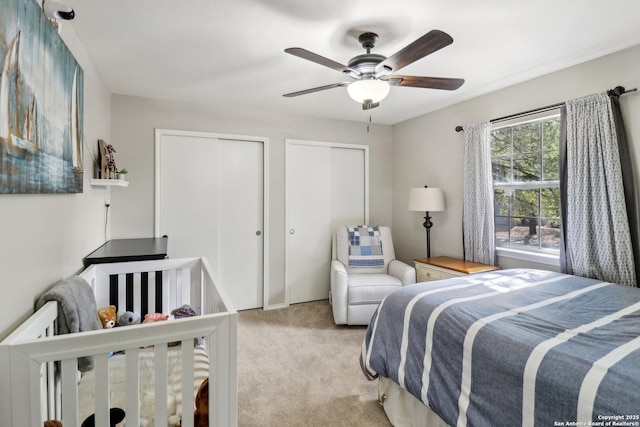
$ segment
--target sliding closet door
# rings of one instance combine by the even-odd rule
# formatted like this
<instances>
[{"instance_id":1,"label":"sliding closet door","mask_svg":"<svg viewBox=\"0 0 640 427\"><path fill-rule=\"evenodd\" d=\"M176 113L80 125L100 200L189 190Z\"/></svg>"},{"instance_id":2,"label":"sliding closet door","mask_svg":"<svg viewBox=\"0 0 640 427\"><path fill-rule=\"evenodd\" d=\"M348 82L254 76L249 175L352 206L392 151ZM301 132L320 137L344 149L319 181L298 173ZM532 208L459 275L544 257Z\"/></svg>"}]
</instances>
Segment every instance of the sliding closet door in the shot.
<instances>
[{"instance_id":1,"label":"sliding closet door","mask_svg":"<svg viewBox=\"0 0 640 427\"><path fill-rule=\"evenodd\" d=\"M366 146L349 145L287 140L286 150L286 285L290 304L329 298L331 249L331 236L337 226L366 223L368 219L367 176L368 151Z\"/></svg>"},{"instance_id":2,"label":"sliding closet door","mask_svg":"<svg viewBox=\"0 0 640 427\"><path fill-rule=\"evenodd\" d=\"M237 309L263 307L263 222L263 143L258 141L220 139L210 134L176 132L161 135L157 143L157 216L156 235L169 235L169 257L180 257L205 256Z\"/></svg>"}]
</instances>

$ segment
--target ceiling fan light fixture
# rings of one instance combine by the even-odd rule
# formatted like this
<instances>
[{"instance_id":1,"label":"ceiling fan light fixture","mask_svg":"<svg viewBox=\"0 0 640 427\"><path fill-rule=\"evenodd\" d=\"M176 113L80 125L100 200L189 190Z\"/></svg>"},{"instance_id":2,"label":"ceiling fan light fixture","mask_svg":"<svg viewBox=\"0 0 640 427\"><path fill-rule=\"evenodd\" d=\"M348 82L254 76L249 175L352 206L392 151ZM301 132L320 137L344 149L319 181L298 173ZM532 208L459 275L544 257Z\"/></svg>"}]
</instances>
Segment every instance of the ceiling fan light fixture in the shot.
<instances>
[{"instance_id":1,"label":"ceiling fan light fixture","mask_svg":"<svg viewBox=\"0 0 640 427\"><path fill-rule=\"evenodd\" d=\"M355 101L359 103L363 103L367 101L371 103L377 103L386 97L390 90L390 85L384 81L376 79L363 79L350 83L347 89L349 96Z\"/></svg>"}]
</instances>

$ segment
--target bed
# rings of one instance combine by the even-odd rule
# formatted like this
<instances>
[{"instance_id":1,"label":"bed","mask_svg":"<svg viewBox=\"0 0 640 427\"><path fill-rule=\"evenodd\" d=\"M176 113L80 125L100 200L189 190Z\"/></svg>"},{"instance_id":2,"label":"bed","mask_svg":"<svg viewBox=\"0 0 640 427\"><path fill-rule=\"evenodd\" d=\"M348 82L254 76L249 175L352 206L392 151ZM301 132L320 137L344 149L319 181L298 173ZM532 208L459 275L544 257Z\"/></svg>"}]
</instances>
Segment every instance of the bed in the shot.
<instances>
[{"instance_id":1,"label":"bed","mask_svg":"<svg viewBox=\"0 0 640 427\"><path fill-rule=\"evenodd\" d=\"M180 422L183 427L193 427L194 395L204 378L209 378L209 426L237 426L237 313L217 281L205 258L185 258L92 265L80 274L94 291L97 306L117 305L120 311L168 313L174 308L189 304L198 315L192 317L85 332L54 335L58 309L56 301L48 302L31 316L0 344L0 426L43 426L44 419L61 420L65 427L80 426L87 415L95 414L96 426L108 426L112 407L125 410L125 420L118 426L170 426ZM80 376L77 363L85 357L91 357L94 368Z\"/></svg>"},{"instance_id":2,"label":"bed","mask_svg":"<svg viewBox=\"0 0 640 427\"><path fill-rule=\"evenodd\" d=\"M360 359L363 371L369 379L380 378L381 399L392 423L397 426L406 425L497 426L640 425L640 289L550 272L525 269L513 269L412 285L392 293L382 301L366 332Z\"/></svg>"}]
</instances>

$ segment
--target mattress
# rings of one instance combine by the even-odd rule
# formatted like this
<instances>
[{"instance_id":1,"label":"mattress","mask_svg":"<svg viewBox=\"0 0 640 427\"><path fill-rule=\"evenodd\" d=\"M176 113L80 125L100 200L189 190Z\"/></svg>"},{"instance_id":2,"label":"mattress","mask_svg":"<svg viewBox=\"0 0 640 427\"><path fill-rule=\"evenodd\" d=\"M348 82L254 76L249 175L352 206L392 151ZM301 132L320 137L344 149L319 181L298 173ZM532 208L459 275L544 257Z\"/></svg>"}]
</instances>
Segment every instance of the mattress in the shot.
<instances>
[{"instance_id":1,"label":"mattress","mask_svg":"<svg viewBox=\"0 0 640 427\"><path fill-rule=\"evenodd\" d=\"M556 422L577 422L585 425L618 416L637 416L640 397L640 289L545 271L520 269L501 271L408 286L391 294L382 301L367 330L361 356L363 371L370 379L381 376L391 379L429 407L449 425L466 426L552 425Z\"/></svg>"},{"instance_id":2,"label":"mattress","mask_svg":"<svg viewBox=\"0 0 640 427\"><path fill-rule=\"evenodd\" d=\"M169 347L167 354L167 394L168 426L172 427L180 424L181 416L182 392L182 354L180 346ZM139 364L140 394L139 398L140 412L140 426L154 426L154 358L154 348L146 348L139 351ZM109 358L110 406L125 409L126 369L126 357L124 353L116 353ZM96 380L95 371L90 371L83 376L78 387L80 420L84 420L94 413L95 388ZM193 393L194 398L200 385L209 375L209 364L206 349L197 345L194 349L194 370ZM126 419L117 426L126 426Z\"/></svg>"},{"instance_id":3,"label":"mattress","mask_svg":"<svg viewBox=\"0 0 640 427\"><path fill-rule=\"evenodd\" d=\"M389 420L394 427L448 427L448 425L436 414L421 402L408 392L390 379L384 377L380 377L378 386L379 390L379 399Z\"/></svg>"}]
</instances>

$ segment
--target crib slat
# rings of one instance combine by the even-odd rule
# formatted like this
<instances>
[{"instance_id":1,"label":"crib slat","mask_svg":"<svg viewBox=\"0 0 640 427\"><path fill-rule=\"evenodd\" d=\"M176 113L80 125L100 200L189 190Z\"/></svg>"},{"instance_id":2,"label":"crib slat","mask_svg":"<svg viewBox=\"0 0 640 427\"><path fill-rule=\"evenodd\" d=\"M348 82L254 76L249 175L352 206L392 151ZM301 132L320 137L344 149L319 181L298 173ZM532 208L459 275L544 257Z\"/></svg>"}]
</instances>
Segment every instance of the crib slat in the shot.
<instances>
[{"instance_id":1,"label":"crib slat","mask_svg":"<svg viewBox=\"0 0 640 427\"><path fill-rule=\"evenodd\" d=\"M55 375L55 391L54 389L55 394L55 415L52 419L58 419L58 420L62 419L62 390L61 379L59 375Z\"/></svg>"},{"instance_id":2,"label":"crib slat","mask_svg":"<svg viewBox=\"0 0 640 427\"><path fill-rule=\"evenodd\" d=\"M126 412L129 425L136 426L140 426L139 390L140 386L139 369L139 349L131 349L126 351L126 404Z\"/></svg>"},{"instance_id":3,"label":"crib slat","mask_svg":"<svg viewBox=\"0 0 640 427\"><path fill-rule=\"evenodd\" d=\"M61 362L62 368L62 419L63 425L68 425L72 426L81 424L78 421L78 409L77 370L77 359L68 359Z\"/></svg>"},{"instance_id":4,"label":"crib slat","mask_svg":"<svg viewBox=\"0 0 640 427\"><path fill-rule=\"evenodd\" d=\"M44 384L41 385L43 393L46 399L43 403L44 406L43 411L47 416L47 419L56 419L55 415L54 395L55 397L54 381L53 362L48 362L43 365L43 371L42 375L44 376L43 380Z\"/></svg>"},{"instance_id":5,"label":"crib slat","mask_svg":"<svg viewBox=\"0 0 640 427\"><path fill-rule=\"evenodd\" d=\"M226 356L220 347L220 343L224 341L224 329L219 326L209 337L207 341L208 347L208 354L210 355L209 378L209 420L214 422L213 426L222 426L226 420L221 421L221 415L224 415L225 402L223 401L226 390L224 371L225 364L224 360ZM212 414L216 415L212 421Z\"/></svg>"},{"instance_id":6,"label":"crib slat","mask_svg":"<svg viewBox=\"0 0 640 427\"><path fill-rule=\"evenodd\" d=\"M134 298L132 311L137 313L141 313L142 289L142 285L141 274L137 273L133 275L133 292Z\"/></svg>"},{"instance_id":7,"label":"crib slat","mask_svg":"<svg viewBox=\"0 0 640 427\"><path fill-rule=\"evenodd\" d=\"M28 401L31 402L32 407L38 409L42 409L43 405L41 398L43 398L42 394L39 388L41 384L42 365L36 362L31 362L28 367L29 373L27 386L29 395ZM38 426L43 423L43 413L36 410L31 414L31 423L39 422Z\"/></svg>"},{"instance_id":8,"label":"crib slat","mask_svg":"<svg viewBox=\"0 0 640 427\"><path fill-rule=\"evenodd\" d=\"M47 403L48 401L47 409L47 413L48 419L59 419L59 414L56 410L55 399L56 388L55 373L55 369L54 362L48 362L44 365L45 369L46 380L45 378L46 385ZM45 331L45 336L49 337L54 335L53 327L47 327Z\"/></svg>"},{"instance_id":9,"label":"crib slat","mask_svg":"<svg viewBox=\"0 0 640 427\"><path fill-rule=\"evenodd\" d=\"M102 307L110 305L110 286L106 286L106 284L110 283L110 279L109 275L105 272L101 270L95 269L91 269L92 274L84 278L90 280L90 284L94 290L96 297L96 302L98 307ZM98 286L99 283L102 286Z\"/></svg>"},{"instance_id":10,"label":"crib slat","mask_svg":"<svg viewBox=\"0 0 640 427\"><path fill-rule=\"evenodd\" d=\"M156 272L148 272L148 285L147 287L148 291L147 304L148 306L146 311L143 310L141 313L141 317L144 318L144 314L152 312L155 312L156 302Z\"/></svg>"},{"instance_id":11,"label":"crib slat","mask_svg":"<svg viewBox=\"0 0 640 427\"><path fill-rule=\"evenodd\" d=\"M140 310L139 312L142 318L144 318L144 315L149 312L149 272L143 272L140 274L141 286L141 293Z\"/></svg>"},{"instance_id":12,"label":"crib slat","mask_svg":"<svg viewBox=\"0 0 640 427\"><path fill-rule=\"evenodd\" d=\"M154 370L155 394L154 398L155 406L155 425L159 426L163 425L167 425L167 400L168 396L167 389L167 343L156 345L154 349Z\"/></svg>"},{"instance_id":13,"label":"crib slat","mask_svg":"<svg viewBox=\"0 0 640 427\"><path fill-rule=\"evenodd\" d=\"M182 279L182 273L180 269L175 269L177 270L173 270L175 274L175 280L173 283L173 294L174 298L173 302L170 307L170 310L178 306L181 299Z\"/></svg>"},{"instance_id":14,"label":"crib slat","mask_svg":"<svg viewBox=\"0 0 640 427\"><path fill-rule=\"evenodd\" d=\"M194 397L193 391L194 389L194 356L193 339L182 340L181 347L182 349L181 353L182 359L181 363L182 367L182 406L181 410L182 416L182 427L193 427Z\"/></svg>"},{"instance_id":15,"label":"crib slat","mask_svg":"<svg viewBox=\"0 0 640 427\"><path fill-rule=\"evenodd\" d=\"M41 412L45 415L45 419L56 419L55 407L54 403L55 389L54 365L53 362L42 363L41 372L41 380L39 385L41 393Z\"/></svg>"},{"instance_id":16,"label":"crib slat","mask_svg":"<svg viewBox=\"0 0 640 427\"><path fill-rule=\"evenodd\" d=\"M109 388L110 384L109 377L108 354L101 354L94 356L95 388L95 423L96 427L109 427L109 420L108 422L110 404L109 399Z\"/></svg>"},{"instance_id":17,"label":"crib slat","mask_svg":"<svg viewBox=\"0 0 640 427\"><path fill-rule=\"evenodd\" d=\"M169 295L170 299L169 303L164 312L169 313L173 308L177 307L179 286L178 282L179 278L178 271L177 269L173 269L169 271L170 283L170 288Z\"/></svg>"},{"instance_id":18,"label":"crib slat","mask_svg":"<svg viewBox=\"0 0 640 427\"><path fill-rule=\"evenodd\" d=\"M209 393L209 417L212 422L211 426L237 425L237 401L233 399L228 390L237 390L236 368L237 364L236 353L233 349L237 349L237 325L235 316L226 317L210 336L208 341L210 358L209 372L210 376Z\"/></svg>"},{"instance_id":19,"label":"crib slat","mask_svg":"<svg viewBox=\"0 0 640 427\"><path fill-rule=\"evenodd\" d=\"M163 284L163 299L162 303L163 303L161 312L166 313L170 312L170 307L175 304L175 294L176 270L170 270L168 271L164 271L162 276Z\"/></svg>"},{"instance_id":20,"label":"crib slat","mask_svg":"<svg viewBox=\"0 0 640 427\"><path fill-rule=\"evenodd\" d=\"M180 300L176 306L179 307L191 301L191 271L188 267L181 270L182 276L182 281L181 285L182 287L182 291L180 296Z\"/></svg>"},{"instance_id":21,"label":"crib slat","mask_svg":"<svg viewBox=\"0 0 640 427\"><path fill-rule=\"evenodd\" d=\"M126 310L127 292L126 274L120 274L117 276L118 286L118 298L116 306L117 306L118 310L124 311Z\"/></svg>"}]
</instances>

